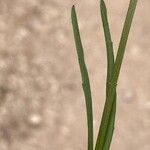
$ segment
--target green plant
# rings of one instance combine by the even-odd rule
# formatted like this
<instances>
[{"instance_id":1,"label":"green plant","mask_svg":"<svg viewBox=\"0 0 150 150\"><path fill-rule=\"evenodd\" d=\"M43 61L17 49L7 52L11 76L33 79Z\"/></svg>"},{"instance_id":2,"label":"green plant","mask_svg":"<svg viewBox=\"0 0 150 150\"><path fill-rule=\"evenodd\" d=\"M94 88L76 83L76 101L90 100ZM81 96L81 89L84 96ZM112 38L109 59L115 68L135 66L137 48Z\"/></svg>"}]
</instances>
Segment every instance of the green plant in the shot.
<instances>
[{"instance_id":1,"label":"green plant","mask_svg":"<svg viewBox=\"0 0 150 150\"><path fill-rule=\"evenodd\" d=\"M135 10L137 4L137 0L130 0L129 6L124 25L119 45L117 55L115 60L114 62L113 43L111 37L108 20L107 15L107 11L104 0L101 0L100 3L101 18L102 18L104 32L106 44L107 54L107 72L106 93L106 98L105 105L99 131L98 134L96 143L95 150L109 150L112 139L115 121L116 107L116 91L117 83L122 63L128 38ZM78 58L82 79L82 84L84 92L86 104L87 117L88 135L88 150L92 150L94 149L93 138L93 122L92 103L92 99L91 95L90 84L87 70L86 65L84 59L84 54L83 47L81 42L80 35L77 18L76 13L74 5L72 8L71 15L73 28L76 47Z\"/></svg>"}]
</instances>

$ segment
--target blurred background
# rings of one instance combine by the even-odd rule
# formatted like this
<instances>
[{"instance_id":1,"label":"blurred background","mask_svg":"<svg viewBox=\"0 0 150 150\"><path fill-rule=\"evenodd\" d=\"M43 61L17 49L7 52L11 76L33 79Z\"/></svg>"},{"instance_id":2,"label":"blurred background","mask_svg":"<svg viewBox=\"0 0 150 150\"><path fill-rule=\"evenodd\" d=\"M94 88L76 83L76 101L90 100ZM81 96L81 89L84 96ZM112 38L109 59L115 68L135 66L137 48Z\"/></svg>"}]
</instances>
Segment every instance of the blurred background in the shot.
<instances>
[{"instance_id":1,"label":"blurred background","mask_svg":"<svg viewBox=\"0 0 150 150\"><path fill-rule=\"evenodd\" d=\"M87 135L85 103L84 97L81 85L81 80L71 25L70 12L72 5L75 4L78 16L83 44L85 49L85 56L90 76L93 100L95 139L97 135L105 99L106 61L106 52L103 32L101 20L99 12L99 4L98 0L67 0L63 1L59 0L1 0L0 3L0 150L86 150ZM130 35L118 84L118 96L116 124L111 150L150 150L150 145L149 141L150 137L150 78L150 45L149 41L150 37L150 21L149 17L150 1L148 0L139 1ZM129 0L106 0L109 18L115 50L117 49L120 36L128 5Z\"/></svg>"}]
</instances>

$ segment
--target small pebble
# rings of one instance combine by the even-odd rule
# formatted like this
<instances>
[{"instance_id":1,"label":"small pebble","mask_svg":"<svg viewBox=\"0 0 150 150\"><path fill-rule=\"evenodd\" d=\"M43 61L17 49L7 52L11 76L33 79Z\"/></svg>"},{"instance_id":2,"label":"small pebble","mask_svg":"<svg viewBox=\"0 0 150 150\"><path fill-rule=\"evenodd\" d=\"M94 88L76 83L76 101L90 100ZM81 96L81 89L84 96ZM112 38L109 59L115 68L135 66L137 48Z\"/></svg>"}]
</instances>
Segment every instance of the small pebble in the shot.
<instances>
[{"instance_id":1,"label":"small pebble","mask_svg":"<svg viewBox=\"0 0 150 150\"><path fill-rule=\"evenodd\" d=\"M42 122L42 119L40 115L36 114L33 114L29 116L28 121L31 126L40 126Z\"/></svg>"}]
</instances>

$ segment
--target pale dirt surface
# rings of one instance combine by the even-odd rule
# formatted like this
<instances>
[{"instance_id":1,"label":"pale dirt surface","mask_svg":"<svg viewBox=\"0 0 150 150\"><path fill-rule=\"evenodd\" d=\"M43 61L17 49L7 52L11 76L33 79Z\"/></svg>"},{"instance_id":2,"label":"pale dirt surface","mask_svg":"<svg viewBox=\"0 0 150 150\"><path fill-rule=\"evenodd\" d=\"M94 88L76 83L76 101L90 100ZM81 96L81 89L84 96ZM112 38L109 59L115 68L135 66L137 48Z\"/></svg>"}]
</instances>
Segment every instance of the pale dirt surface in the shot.
<instances>
[{"instance_id":1,"label":"pale dirt surface","mask_svg":"<svg viewBox=\"0 0 150 150\"><path fill-rule=\"evenodd\" d=\"M86 60L90 74L91 83L93 95L94 119L95 139L96 137L105 98L106 62L106 54L102 26L99 14L98 0L78 0L74 1L70 0L0 0L0 150L86 150L86 124L85 105L84 98L81 86L81 79L77 59L71 26L70 13L71 6L75 3L79 19L82 38L84 44ZM127 48L118 84L118 106L115 132L111 150L150 150L150 92L150 62L149 58L150 54L150 21L149 17L150 1L148 0L139 1ZM128 3L128 0L107 0L109 16L115 49L117 46Z\"/></svg>"}]
</instances>

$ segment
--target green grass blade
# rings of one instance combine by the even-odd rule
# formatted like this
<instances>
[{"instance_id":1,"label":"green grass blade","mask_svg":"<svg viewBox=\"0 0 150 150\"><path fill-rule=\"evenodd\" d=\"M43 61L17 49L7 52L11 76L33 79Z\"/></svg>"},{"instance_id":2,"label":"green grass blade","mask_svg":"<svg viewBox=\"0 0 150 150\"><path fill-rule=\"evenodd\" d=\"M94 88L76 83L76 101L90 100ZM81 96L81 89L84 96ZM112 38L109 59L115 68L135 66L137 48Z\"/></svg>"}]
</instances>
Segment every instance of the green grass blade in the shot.
<instances>
[{"instance_id":1,"label":"green grass blade","mask_svg":"<svg viewBox=\"0 0 150 150\"><path fill-rule=\"evenodd\" d=\"M97 150L104 150L103 146L108 127L111 114L112 108L113 108L114 98L116 91L116 87L118 79L121 66L125 50L129 33L131 26L131 25L135 11L137 3L137 0L130 0L130 2L126 18L123 29L120 41L119 46L115 63L111 80L107 97L106 96L106 101L107 105L106 106L103 113L101 125L101 136L103 137L101 143L94 149Z\"/></svg>"},{"instance_id":2,"label":"green grass blade","mask_svg":"<svg viewBox=\"0 0 150 150\"><path fill-rule=\"evenodd\" d=\"M137 3L138 0L130 0L130 2L126 18L124 25L124 26L121 37L118 50L116 59L113 73L112 82L116 84L118 79L121 66L124 55L127 42L131 26L132 22L136 7Z\"/></svg>"},{"instance_id":3,"label":"green grass blade","mask_svg":"<svg viewBox=\"0 0 150 150\"><path fill-rule=\"evenodd\" d=\"M103 25L104 32L106 44L107 52L107 81L110 82L112 74L114 63L114 56L113 49L113 45L110 32L108 21L107 14L106 6L103 0L101 0L100 5L101 16Z\"/></svg>"},{"instance_id":4,"label":"green grass blade","mask_svg":"<svg viewBox=\"0 0 150 150\"><path fill-rule=\"evenodd\" d=\"M111 38L111 36L109 26L107 15L107 10L105 4L103 0L101 0L100 7L101 15L103 26L105 38L107 51L107 78L106 93L106 97L108 94L109 86L110 80L111 82L112 73L114 65L114 61L113 44ZM106 134L104 140L105 141L101 144L103 137L101 135L101 131L102 129L100 125L100 127L97 139L96 146L97 147L102 144L105 150L109 150L110 144L112 139L114 128L115 119L116 109L116 95L115 93L114 100L114 101L111 112L111 115L109 119L109 125L108 125ZM108 103L105 103L105 108L107 104Z\"/></svg>"},{"instance_id":5,"label":"green grass blade","mask_svg":"<svg viewBox=\"0 0 150 150\"><path fill-rule=\"evenodd\" d=\"M72 9L71 14L73 28L75 41L77 53L78 54L78 58L80 69L81 74L82 78L82 85L85 97L86 103L87 118L88 132L88 150L93 150L93 116L92 105L92 101L90 85L88 74L87 68L84 60L84 54L83 47L81 41L79 29L78 24L75 8L73 5Z\"/></svg>"},{"instance_id":6,"label":"green grass blade","mask_svg":"<svg viewBox=\"0 0 150 150\"><path fill-rule=\"evenodd\" d=\"M109 86L110 80L111 82L113 68L114 66L114 56L113 47L113 43L111 39L111 36L109 26L107 15L107 9L104 1L102 0L101 0L100 7L101 12L101 16L103 24L104 31L106 44L107 52L107 65L108 63L107 72L107 81L106 92L106 96L108 96ZM114 102L112 108L109 120L109 122L106 135L105 136L105 140L104 140L105 142L103 146L105 150L109 150L110 144L112 139L114 128L115 121L116 109L116 93L114 97ZM105 103L105 107L107 104L108 103ZM99 134L101 133L99 130ZM99 139L98 139L98 140L102 141Z\"/></svg>"}]
</instances>

